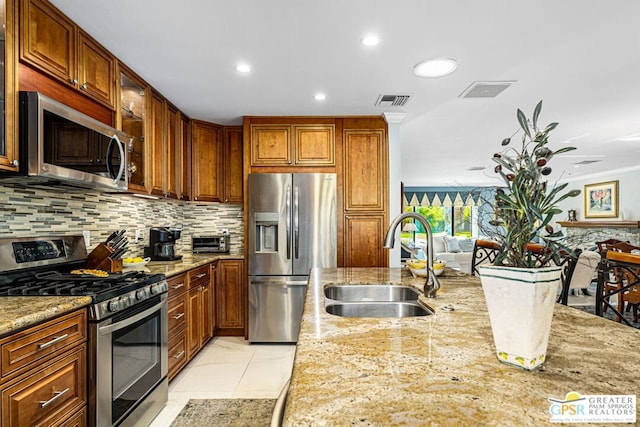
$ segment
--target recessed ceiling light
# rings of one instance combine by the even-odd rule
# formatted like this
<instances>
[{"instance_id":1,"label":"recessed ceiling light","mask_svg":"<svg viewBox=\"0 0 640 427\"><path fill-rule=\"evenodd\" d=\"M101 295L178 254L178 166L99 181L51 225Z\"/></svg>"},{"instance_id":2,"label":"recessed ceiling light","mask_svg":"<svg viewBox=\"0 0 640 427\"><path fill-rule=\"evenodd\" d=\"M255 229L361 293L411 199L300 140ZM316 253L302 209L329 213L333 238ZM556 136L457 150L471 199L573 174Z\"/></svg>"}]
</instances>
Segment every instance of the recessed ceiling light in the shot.
<instances>
[{"instance_id":1,"label":"recessed ceiling light","mask_svg":"<svg viewBox=\"0 0 640 427\"><path fill-rule=\"evenodd\" d=\"M314 95L314 99L318 101L322 101L326 99L326 95L322 93L317 93L319 94Z\"/></svg>"},{"instance_id":2,"label":"recessed ceiling light","mask_svg":"<svg viewBox=\"0 0 640 427\"><path fill-rule=\"evenodd\" d=\"M250 65L246 64L239 64L235 66L236 71L237 71L241 73L247 73L251 72L251 68Z\"/></svg>"},{"instance_id":3,"label":"recessed ceiling light","mask_svg":"<svg viewBox=\"0 0 640 427\"><path fill-rule=\"evenodd\" d=\"M379 37L373 34L366 34L361 40L361 44L368 47L375 46L379 43Z\"/></svg>"},{"instance_id":4,"label":"recessed ceiling light","mask_svg":"<svg viewBox=\"0 0 640 427\"><path fill-rule=\"evenodd\" d=\"M441 77L449 74L456 70L458 64L455 60L448 58L434 58L436 59L427 60L416 65L413 70L414 74L420 77L428 77L430 78Z\"/></svg>"}]
</instances>

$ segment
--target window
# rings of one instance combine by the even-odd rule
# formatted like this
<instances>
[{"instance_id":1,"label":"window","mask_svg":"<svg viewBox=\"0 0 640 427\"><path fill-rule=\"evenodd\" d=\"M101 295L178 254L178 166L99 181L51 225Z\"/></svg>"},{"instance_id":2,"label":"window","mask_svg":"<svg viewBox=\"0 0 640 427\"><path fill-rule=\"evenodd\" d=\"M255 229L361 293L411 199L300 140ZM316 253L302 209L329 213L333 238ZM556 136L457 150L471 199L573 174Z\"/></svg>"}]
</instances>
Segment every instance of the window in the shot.
<instances>
[{"instance_id":1,"label":"window","mask_svg":"<svg viewBox=\"0 0 640 427\"><path fill-rule=\"evenodd\" d=\"M448 207L438 206L432 206L428 207L418 206L405 206L405 212L415 212L426 218L434 234L441 233L454 236L470 237L474 234L473 218L477 215L476 211L477 207L467 206ZM401 231L401 240L410 244L417 244L423 245L426 241L426 231L420 222L415 221L417 232L405 231Z\"/></svg>"}]
</instances>

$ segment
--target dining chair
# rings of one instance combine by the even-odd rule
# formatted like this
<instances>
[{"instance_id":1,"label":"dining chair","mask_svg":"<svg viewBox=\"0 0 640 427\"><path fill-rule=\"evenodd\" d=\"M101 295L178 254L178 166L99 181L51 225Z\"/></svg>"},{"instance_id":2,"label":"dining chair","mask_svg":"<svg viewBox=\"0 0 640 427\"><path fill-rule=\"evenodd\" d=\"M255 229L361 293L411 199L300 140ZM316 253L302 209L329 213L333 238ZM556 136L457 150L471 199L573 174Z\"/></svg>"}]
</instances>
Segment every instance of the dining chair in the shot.
<instances>
[{"instance_id":1,"label":"dining chair","mask_svg":"<svg viewBox=\"0 0 640 427\"><path fill-rule=\"evenodd\" d=\"M563 286L559 302L565 305L572 306L590 306L595 308L596 300L595 295L589 295L579 290L588 288L594 279L594 274L602 258L598 252L589 250L579 251L579 255L570 259L563 282ZM572 290L577 290L576 295L571 295Z\"/></svg>"},{"instance_id":2,"label":"dining chair","mask_svg":"<svg viewBox=\"0 0 640 427\"><path fill-rule=\"evenodd\" d=\"M498 243L491 241L477 239L474 244L473 254L472 261L471 270L472 274L478 276L479 274L477 267L483 264L488 264L494 262L499 252L500 246Z\"/></svg>"},{"instance_id":3,"label":"dining chair","mask_svg":"<svg viewBox=\"0 0 640 427\"><path fill-rule=\"evenodd\" d=\"M601 256L605 255L604 254L610 247L619 243L630 243L627 241L625 241L613 238L611 238L603 241L597 242L595 242L599 252L600 252Z\"/></svg>"},{"instance_id":4,"label":"dining chair","mask_svg":"<svg viewBox=\"0 0 640 427\"><path fill-rule=\"evenodd\" d=\"M640 302L640 254L620 252L613 250L607 250L598 270L598 280L596 296L596 314L602 317L605 307L611 308L616 314L618 322L623 322L630 326L632 325L623 315L625 301L629 303L630 307L634 309L633 321L637 323L638 317L637 313ZM615 295L619 301L615 306L611 304L609 298ZM608 283L609 287L604 286Z\"/></svg>"},{"instance_id":5,"label":"dining chair","mask_svg":"<svg viewBox=\"0 0 640 427\"><path fill-rule=\"evenodd\" d=\"M609 239L609 241L606 245L605 249L605 253L611 251L623 253L640 253L640 246L633 245L627 241L616 241L616 239ZM625 310L625 297L627 293L618 295L618 309L621 314ZM605 282L605 291L615 289L613 288L619 287L620 283L616 281L615 283ZM635 318L637 318L637 303L635 304L631 303L627 310L632 307L634 308ZM607 312L608 305L604 305L603 311ZM634 300L635 293L629 297ZM620 316L617 316L617 320L620 321Z\"/></svg>"}]
</instances>

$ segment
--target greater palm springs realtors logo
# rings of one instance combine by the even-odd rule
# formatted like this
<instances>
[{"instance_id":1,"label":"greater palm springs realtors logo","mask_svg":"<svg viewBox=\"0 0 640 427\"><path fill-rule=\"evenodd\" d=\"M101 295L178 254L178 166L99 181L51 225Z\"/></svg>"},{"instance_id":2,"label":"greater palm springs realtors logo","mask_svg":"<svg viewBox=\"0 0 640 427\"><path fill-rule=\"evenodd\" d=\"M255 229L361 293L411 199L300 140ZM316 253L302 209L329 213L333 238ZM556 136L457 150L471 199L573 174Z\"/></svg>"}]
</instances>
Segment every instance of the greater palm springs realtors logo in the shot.
<instances>
[{"instance_id":1,"label":"greater palm springs realtors logo","mask_svg":"<svg viewBox=\"0 0 640 427\"><path fill-rule=\"evenodd\" d=\"M569 422L573 423L580 422L623 423L636 423L636 395L582 395L574 391L567 393L564 400L552 398L547 398L551 403L549 410L551 416L550 422Z\"/></svg>"}]
</instances>

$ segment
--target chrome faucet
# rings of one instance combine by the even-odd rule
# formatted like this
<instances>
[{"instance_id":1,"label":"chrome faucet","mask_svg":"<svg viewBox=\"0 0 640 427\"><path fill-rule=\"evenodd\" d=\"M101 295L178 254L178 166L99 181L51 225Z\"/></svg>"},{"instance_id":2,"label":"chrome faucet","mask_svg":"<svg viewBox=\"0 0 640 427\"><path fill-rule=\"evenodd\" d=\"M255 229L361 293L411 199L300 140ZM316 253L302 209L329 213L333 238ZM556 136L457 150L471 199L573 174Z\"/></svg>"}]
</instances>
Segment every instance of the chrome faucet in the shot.
<instances>
[{"instance_id":1,"label":"chrome faucet","mask_svg":"<svg viewBox=\"0 0 640 427\"><path fill-rule=\"evenodd\" d=\"M424 295L428 298L436 298L436 293L440 286L438 279L433 270L433 239L432 230L426 219L422 216L413 212L407 212L396 217L389 226L385 237L384 246L386 248L393 248L395 241L395 231L399 224L406 218L413 218L423 225L427 233L427 243L425 250L427 253L427 278L424 287Z\"/></svg>"}]
</instances>

